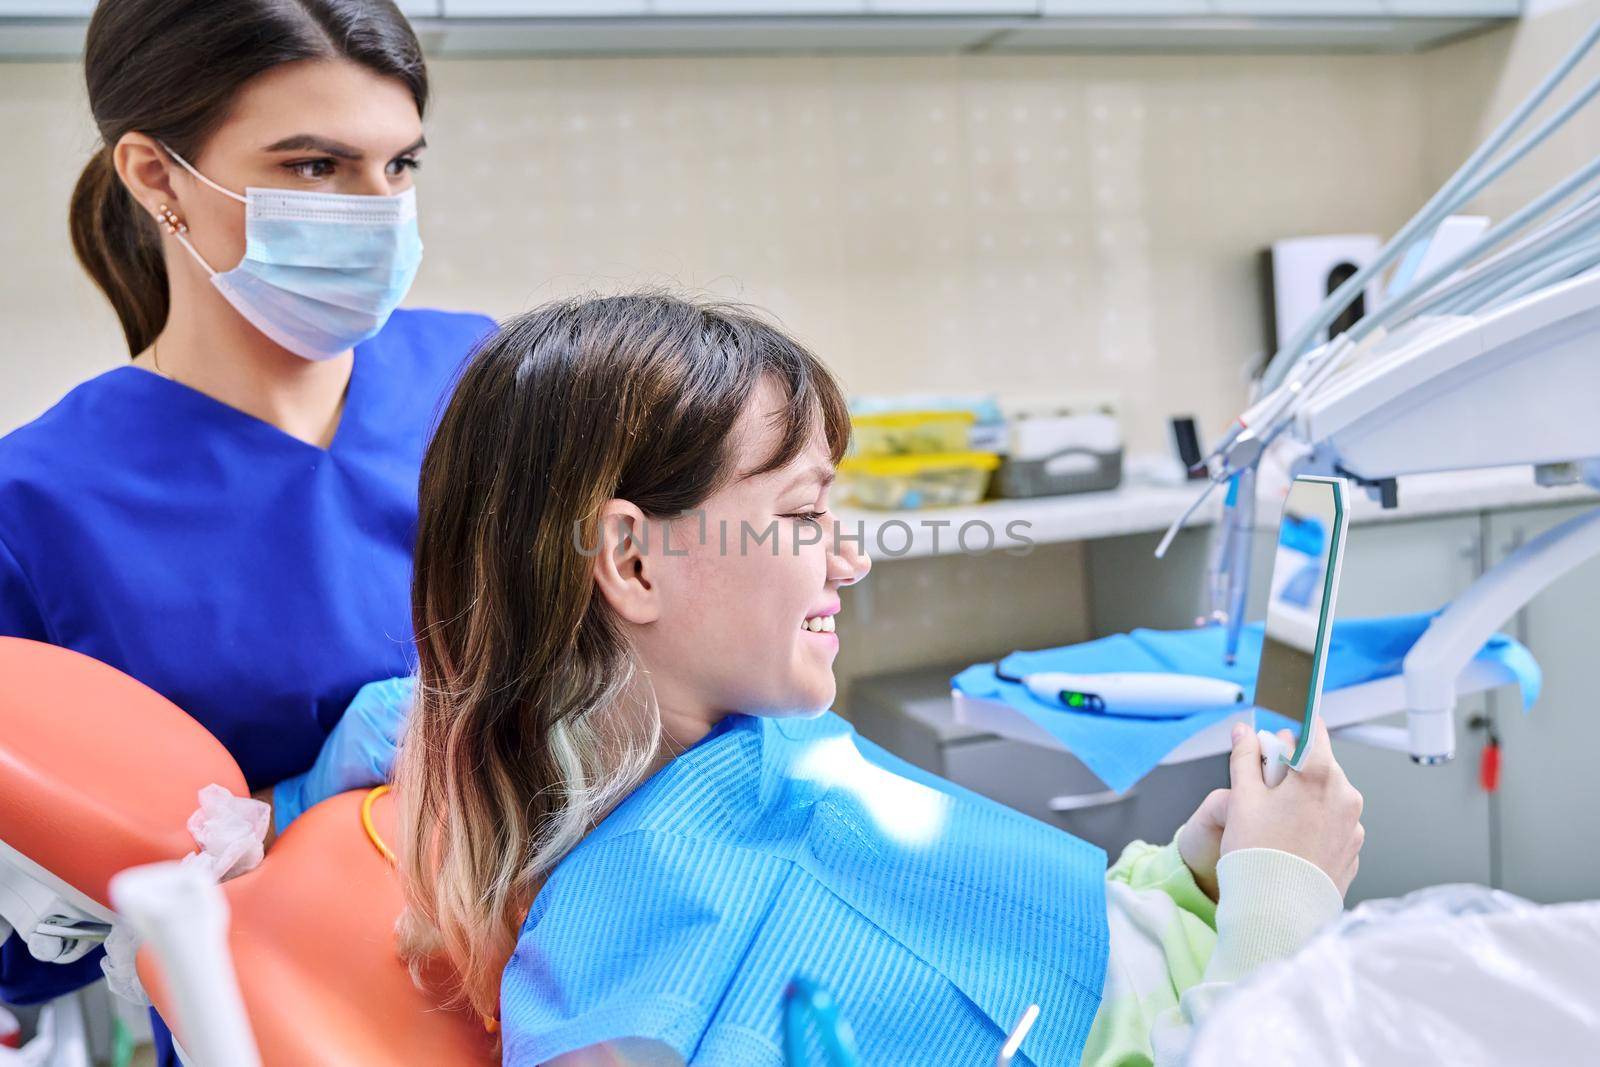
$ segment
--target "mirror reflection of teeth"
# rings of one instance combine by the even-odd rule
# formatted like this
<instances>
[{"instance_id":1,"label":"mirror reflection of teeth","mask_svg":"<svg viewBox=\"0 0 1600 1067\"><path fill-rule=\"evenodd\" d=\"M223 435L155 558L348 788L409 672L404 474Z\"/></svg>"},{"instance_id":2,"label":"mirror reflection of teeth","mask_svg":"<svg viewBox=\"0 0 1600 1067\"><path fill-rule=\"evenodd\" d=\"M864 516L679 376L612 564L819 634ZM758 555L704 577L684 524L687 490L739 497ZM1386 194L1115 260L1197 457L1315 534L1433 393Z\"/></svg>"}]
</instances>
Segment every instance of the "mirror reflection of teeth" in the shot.
<instances>
[{"instance_id":1,"label":"mirror reflection of teeth","mask_svg":"<svg viewBox=\"0 0 1600 1067\"><path fill-rule=\"evenodd\" d=\"M833 615L807 618L802 624L802 629L820 633L835 633L835 627Z\"/></svg>"}]
</instances>

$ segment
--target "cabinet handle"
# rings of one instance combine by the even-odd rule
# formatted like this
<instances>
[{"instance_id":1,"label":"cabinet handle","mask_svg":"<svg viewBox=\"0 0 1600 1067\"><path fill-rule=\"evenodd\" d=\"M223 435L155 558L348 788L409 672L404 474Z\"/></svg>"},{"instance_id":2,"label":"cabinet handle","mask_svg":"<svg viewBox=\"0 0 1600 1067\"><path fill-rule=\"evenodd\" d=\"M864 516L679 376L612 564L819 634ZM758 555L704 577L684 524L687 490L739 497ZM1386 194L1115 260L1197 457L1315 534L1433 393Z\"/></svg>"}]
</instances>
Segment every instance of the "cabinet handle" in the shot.
<instances>
[{"instance_id":1,"label":"cabinet handle","mask_svg":"<svg viewBox=\"0 0 1600 1067\"><path fill-rule=\"evenodd\" d=\"M1065 795L1051 798L1047 805L1049 810L1056 813L1065 813L1122 802L1134 796L1138 790L1136 785L1121 793L1111 790L1075 795Z\"/></svg>"}]
</instances>

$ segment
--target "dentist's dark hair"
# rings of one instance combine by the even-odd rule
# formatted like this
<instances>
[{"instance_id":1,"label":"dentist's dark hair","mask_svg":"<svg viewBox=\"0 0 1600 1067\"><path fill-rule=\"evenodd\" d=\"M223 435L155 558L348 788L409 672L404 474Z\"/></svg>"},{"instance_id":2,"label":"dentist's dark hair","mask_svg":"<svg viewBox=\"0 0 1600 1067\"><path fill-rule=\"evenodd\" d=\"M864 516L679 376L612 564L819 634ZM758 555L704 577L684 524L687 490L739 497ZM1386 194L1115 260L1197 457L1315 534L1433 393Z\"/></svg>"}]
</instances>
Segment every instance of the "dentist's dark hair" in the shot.
<instances>
[{"instance_id":1,"label":"dentist's dark hair","mask_svg":"<svg viewBox=\"0 0 1600 1067\"><path fill-rule=\"evenodd\" d=\"M125 133L140 132L161 140L187 159L194 160L208 137L224 122L236 94L251 79L282 64L305 60L343 58L405 83L423 114L429 90L421 48L408 22L391 0L100 0L89 23L84 60L89 105L102 142L85 167L72 194L69 219L72 242L79 261L113 305L133 356L146 349L166 324L170 292L157 225L135 201L116 173L111 151Z\"/></svg>"},{"instance_id":2,"label":"dentist's dark hair","mask_svg":"<svg viewBox=\"0 0 1600 1067\"><path fill-rule=\"evenodd\" d=\"M820 433L836 463L849 443L848 411L840 385L819 359L777 327L747 310L646 293L555 302L513 320L480 346L463 373L422 462L412 604L419 664L417 696L394 776L402 812L400 873L408 908L400 924L402 952L417 973L441 955L452 965L457 996L488 1017L497 1011L500 978L538 887L565 855L640 781L659 753L659 708L640 694L636 662L624 627L596 585L594 552L606 503L626 499L652 519L680 518L736 477L785 467ZM770 418L782 434L760 472L737 470L734 430L769 380L786 401Z\"/></svg>"}]
</instances>

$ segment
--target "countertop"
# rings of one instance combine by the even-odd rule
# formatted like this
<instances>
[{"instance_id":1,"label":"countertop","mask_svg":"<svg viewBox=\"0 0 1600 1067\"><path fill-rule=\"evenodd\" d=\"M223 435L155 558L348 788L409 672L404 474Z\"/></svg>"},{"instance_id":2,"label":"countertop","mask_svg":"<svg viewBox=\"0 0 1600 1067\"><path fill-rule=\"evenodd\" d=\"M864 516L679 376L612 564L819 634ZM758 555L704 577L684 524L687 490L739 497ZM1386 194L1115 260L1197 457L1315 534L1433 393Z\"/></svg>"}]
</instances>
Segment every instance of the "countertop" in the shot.
<instances>
[{"instance_id":1,"label":"countertop","mask_svg":"<svg viewBox=\"0 0 1600 1067\"><path fill-rule=\"evenodd\" d=\"M852 536L859 530L876 561L946 555L967 551L1020 549L1024 538L1040 545L1163 531L1195 501L1202 483L1181 486L1127 485L1112 491L1018 500L993 500L966 507L897 511L876 511L847 507L836 510L845 533ZM1385 522L1462 513L1593 501L1600 504L1600 492L1583 485L1545 487L1535 484L1531 466L1405 476L1399 479L1399 507L1386 511L1362 489L1353 493L1353 523ZM1219 517L1221 493L1217 492L1190 518L1189 526L1208 525Z\"/></svg>"}]
</instances>

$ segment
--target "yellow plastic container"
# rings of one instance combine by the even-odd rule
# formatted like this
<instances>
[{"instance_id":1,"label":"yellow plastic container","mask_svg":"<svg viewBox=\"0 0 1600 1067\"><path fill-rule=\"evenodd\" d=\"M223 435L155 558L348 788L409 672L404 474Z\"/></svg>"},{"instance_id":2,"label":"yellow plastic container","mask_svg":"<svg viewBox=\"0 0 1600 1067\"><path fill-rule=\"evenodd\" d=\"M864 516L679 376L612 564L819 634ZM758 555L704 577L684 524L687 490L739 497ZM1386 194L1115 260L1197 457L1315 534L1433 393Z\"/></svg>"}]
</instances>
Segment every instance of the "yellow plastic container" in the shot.
<instances>
[{"instance_id":1,"label":"yellow plastic container","mask_svg":"<svg viewBox=\"0 0 1600 1067\"><path fill-rule=\"evenodd\" d=\"M965 453L969 448L969 438L976 416L973 411L951 410L947 411L913 411L858 414L852 416L853 437L852 454L860 457Z\"/></svg>"},{"instance_id":2,"label":"yellow plastic container","mask_svg":"<svg viewBox=\"0 0 1600 1067\"><path fill-rule=\"evenodd\" d=\"M994 453L959 451L955 452L894 456L847 456L839 465L839 477L852 502L862 507L895 510L970 505L983 499L991 474L999 465L1000 457Z\"/></svg>"}]
</instances>

